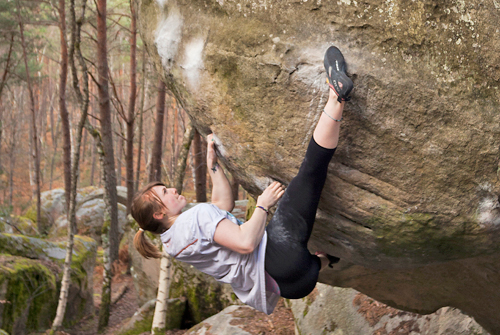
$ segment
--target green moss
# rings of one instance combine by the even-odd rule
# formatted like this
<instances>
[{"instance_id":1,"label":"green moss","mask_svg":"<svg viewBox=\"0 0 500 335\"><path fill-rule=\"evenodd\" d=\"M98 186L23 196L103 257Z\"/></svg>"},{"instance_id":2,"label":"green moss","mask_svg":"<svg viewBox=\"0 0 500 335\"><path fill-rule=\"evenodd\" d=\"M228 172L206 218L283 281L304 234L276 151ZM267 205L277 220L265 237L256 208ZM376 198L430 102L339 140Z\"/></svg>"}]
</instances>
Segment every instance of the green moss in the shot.
<instances>
[{"instance_id":1,"label":"green moss","mask_svg":"<svg viewBox=\"0 0 500 335\"><path fill-rule=\"evenodd\" d=\"M133 328L119 334L122 335L135 335L147 332L149 333L151 330L151 328L153 320L154 313L150 312L141 320L136 322Z\"/></svg>"},{"instance_id":2,"label":"green moss","mask_svg":"<svg viewBox=\"0 0 500 335\"><path fill-rule=\"evenodd\" d=\"M210 280L206 280L203 273L195 271L187 271L177 261L173 260L174 268L173 280L171 284L169 294L170 298L175 298L186 297L186 312L187 326L192 326L217 313L233 302L228 299L221 299L222 292L221 287L217 284L211 284Z\"/></svg>"},{"instance_id":3,"label":"green moss","mask_svg":"<svg viewBox=\"0 0 500 335\"><path fill-rule=\"evenodd\" d=\"M306 316L308 313L309 309L309 305L306 305L306 306L303 312L303 317L307 317Z\"/></svg>"},{"instance_id":4,"label":"green moss","mask_svg":"<svg viewBox=\"0 0 500 335\"><path fill-rule=\"evenodd\" d=\"M478 228L478 224L465 218L455 218L454 222L450 222L436 215L425 213L395 213L389 214L381 212L364 223L370 227L376 235L380 250L387 255L393 257L404 257L413 258L430 257L434 259L453 259L471 256L478 253L477 245L484 237L475 233Z\"/></svg>"},{"instance_id":5,"label":"green moss","mask_svg":"<svg viewBox=\"0 0 500 335\"><path fill-rule=\"evenodd\" d=\"M45 216L42 210L40 216L40 222L41 230L43 231L39 231L39 234L43 235L47 235L50 225L49 220L46 215ZM22 218L27 219L34 223L37 223L37 210L35 205L33 205L28 208L24 215L24 216L19 217Z\"/></svg>"},{"instance_id":6,"label":"green moss","mask_svg":"<svg viewBox=\"0 0 500 335\"><path fill-rule=\"evenodd\" d=\"M22 329L24 326L27 332L36 331L48 328L55 315L57 304L57 288L55 276L44 266L36 261L8 255L1 255L0 272L0 285L6 285L6 291L5 300L10 302L4 305L2 316L3 323L2 324L3 329L10 333L17 329Z\"/></svg>"}]
</instances>

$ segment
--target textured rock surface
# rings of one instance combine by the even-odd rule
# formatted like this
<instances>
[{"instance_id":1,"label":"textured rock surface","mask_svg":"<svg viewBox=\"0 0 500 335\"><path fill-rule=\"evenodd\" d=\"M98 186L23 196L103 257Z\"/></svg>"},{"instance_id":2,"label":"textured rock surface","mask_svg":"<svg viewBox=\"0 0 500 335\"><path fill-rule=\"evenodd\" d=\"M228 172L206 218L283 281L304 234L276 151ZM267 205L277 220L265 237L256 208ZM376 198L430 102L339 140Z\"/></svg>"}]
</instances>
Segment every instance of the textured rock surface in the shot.
<instances>
[{"instance_id":1,"label":"textured rock surface","mask_svg":"<svg viewBox=\"0 0 500 335\"><path fill-rule=\"evenodd\" d=\"M302 299L289 300L295 320L298 333L302 335L310 334L339 335L356 335L361 334L365 335L378 334L394 335L401 334L438 335L453 335L488 334L470 317L453 308L445 307L430 315L421 315L392 308L375 301L352 289L332 287L319 283L314 291L308 296Z\"/></svg>"},{"instance_id":2,"label":"textured rock surface","mask_svg":"<svg viewBox=\"0 0 500 335\"><path fill-rule=\"evenodd\" d=\"M76 216L78 233L89 236L95 240L100 244L101 240L101 229L103 222L105 204L103 199L104 189L91 186L78 189L77 198L77 209ZM66 213L66 206L65 193L63 189L54 189L42 193L41 199L42 205L42 219L50 224L50 231L49 236L66 236L68 223ZM125 226L127 222L126 215L126 188L122 186L117 186L118 202L118 212L119 228L120 234L123 234Z\"/></svg>"},{"instance_id":3,"label":"textured rock surface","mask_svg":"<svg viewBox=\"0 0 500 335\"><path fill-rule=\"evenodd\" d=\"M297 171L313 129L327 98L322 59L327 46L334 44L340 47L348 61L348 71L355 83L353 98L346 108L339 149L332 163L310 247L340 256L356 268L322 276L324 283L352 287L395 306L427 314L449 304L471 314L490 331L500 334L500 295L494 288L500 284L500 266L498 260L500 233L498 164L500 142L499 87L500 73L500 3L496 1L429 0L425 1L343 1L171 0L135 0L139 15L140 31L157 68L201 133L216 132L222 160L245 188L257 196L271 179L288 183ZM466 298L466 291L474 291L474 298Z\"/></svg>"},{"instance_id":4,"label":"textured rock surface","mask_svg":"<svg viewBox=\"0 0 500 335\"><path fill-rule=\"evenodd\" d=\"M208 334L231 335L250 335L253 334L245 330L240 326L245 317L249 314L254 317L256 311L252 308L245 306L238 306L234 305L226 308L217 314L207 319L188 330L184 335L199 335Z\"/></svg>"},{"instance_id":5,"label":"textured rock surface","mask_svg":"<svg viewBox=\"0 0 500 335\"><path fill-rule=\"evenodd\" d=\"M59 284L62 274L62 265L64 261L66 243L62 242L56 243L20 235L0 234L0 301L7 303L0 304L0 326L13 334L23 334L28 331L43 330L49 327L56 313ZM70 325L93 312L93 287L92 278L96 254L96 242L87 237L76 236L73 253L71 281L68 297L68 301L64 324Z\"/></svg>"},{"instance_id":6,"label":"textured rock surface","mask_svg":"<svg viewBox=\"0 0 500 335\"><path fill-rule=\"evenodd\" d=\"M54 319L57 303L57 287L55 275L43 264L39 261L20 257L2 254L0 257L0 302L0 327L13 335L23 334L48 328L53 317Z\"/></svg>"}]
</instances>

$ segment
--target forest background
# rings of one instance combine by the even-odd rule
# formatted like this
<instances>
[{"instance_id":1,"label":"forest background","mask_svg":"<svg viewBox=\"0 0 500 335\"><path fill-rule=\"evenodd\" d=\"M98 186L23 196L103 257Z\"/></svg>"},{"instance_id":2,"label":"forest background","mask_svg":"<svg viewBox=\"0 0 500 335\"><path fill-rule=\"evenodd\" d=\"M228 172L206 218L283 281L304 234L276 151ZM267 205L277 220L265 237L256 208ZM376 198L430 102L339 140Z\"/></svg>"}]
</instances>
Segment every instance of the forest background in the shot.
<instances>
[{"instance_id":1,"label":"forest background","mask_svg":"<svg viewBox=\"0 0 500 335\"><path fill-rule=\"evenodd\" d=\"M63 136L60 108L61 38L59 4L55 1L44 1L0 0L0 195L0 210L4 215L11 212L19 215L25 212L36 197L36 163L34 159L34 138L38 138L40 185L41 191L64 187ZM129 0L107 0L107 47L109 71L109 85L116 179L117 186L126 186L126 114L130 104L130 96L135 93L133 154L134 189L148 182L150 168L154 160L152 156L156 122L158 118L163 118L163 132L161 140L161 178L169 184L173 182L184 132L189 125L189 118L171 95L166 91L165 109L157 109L158 96L165 93L157 74L150 64L141 39L137 34L135 55L131 54L132 33L131 22L132 13ZM94 126L99 127L99 104L97 76L97 15L96 2L88 2L81 34L81 49L89 71L89 97L88 120ZM81 145L79 187L93 186L102 187L102 170L99 166L97 147L88 131L84 131ZM189 156L183 188L188 200L195 201L194 183L197 164L205 164L205 159L197 159L197 155L203 156L204 145L198 145L198 139ZM68 72L65 103L68 111L71 141L75 142L78 122L81 116L81 109L71 84L72 76ZM37 135L33 134L31 102L24 62L19 20L24 24L24 35L29 73L34 99L34 109ZM131 92L131 57L135 58L137 75L135 92ZM68 28L65 35L67 44L71 43L70 32Z\"/></svg>"},{"instance_id":2,"label":"forest background","mask_svg":"<svg viewBox=\"0 0 500 335\"><path fill-rule=\"evenodd\" d=\"M101 307L99 313L99 329L105 327L109 318L109 304L113 263L118 259L117 186L127 186L127 213L134 193L148 182L161 180L169 187L176 187L189 201L203 202L210 198L206 164L206 142L192 126L189 117L171 94L152 67L142 41L137 33L135 14L131 2L124 0L0 0L0 221L10 225L12 215L22 215L32 220L39 237L46 237L50 223L42 221L41 204L41 192L63 187L66 192L66 210L69 224L67 246L58 311L53 324L53 330L60 328L65 309L74 236L77 232L75 215L77 189L89 186L104 187L107 211L102 232L102 241L104 271ZM237 181L231 180L236 199L240 198Z\"/></svg>"}]
</instances>

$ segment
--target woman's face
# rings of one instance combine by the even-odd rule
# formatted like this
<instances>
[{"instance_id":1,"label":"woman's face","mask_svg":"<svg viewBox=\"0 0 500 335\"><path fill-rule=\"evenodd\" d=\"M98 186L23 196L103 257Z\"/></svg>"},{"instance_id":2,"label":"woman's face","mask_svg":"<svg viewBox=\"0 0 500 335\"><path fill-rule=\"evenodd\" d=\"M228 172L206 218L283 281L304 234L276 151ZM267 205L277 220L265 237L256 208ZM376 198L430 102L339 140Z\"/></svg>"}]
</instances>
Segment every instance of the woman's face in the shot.
<instances>
[{"instance_id":1,"label":"woman's face","mask_svg":"<svg viewBox=\"0 0 500 335\"><path fill-rule=\"evenodd\" d=\"M166 207L166 214L169 216L176 215L181 213L183 208L186 206L187 202L186 198L183 196L178 194L176 188L167 188L164 186L159 185L152 188L152 189L158 196Z\"/></svg>"}]
</instances>

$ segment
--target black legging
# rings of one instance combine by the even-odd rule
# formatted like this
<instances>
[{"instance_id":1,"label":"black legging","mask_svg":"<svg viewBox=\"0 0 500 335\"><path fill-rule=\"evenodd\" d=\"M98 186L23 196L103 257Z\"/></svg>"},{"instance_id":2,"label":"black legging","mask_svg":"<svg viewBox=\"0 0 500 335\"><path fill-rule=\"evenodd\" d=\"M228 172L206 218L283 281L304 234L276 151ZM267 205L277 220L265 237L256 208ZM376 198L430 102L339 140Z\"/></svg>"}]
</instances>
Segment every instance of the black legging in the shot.
<instances>
[{"instance_id":1,"label":"black legging","mask_svg":"<svg viewBox=\"0 0 500 335\"><path fill-rule=\"evenodd\" d=\"M327 149L320 146L311 138L304 160L296 177L292 179L285 192L273 217L267 227L268 238L265 259L265 270L278 284L282 297L292 299L302 298L310 293L315 287L321 265L319 257L310 254L307 248L307 244L311 234L320 197L326 179L329 163L336 149Z\"/></svg>"}]
</instances>

